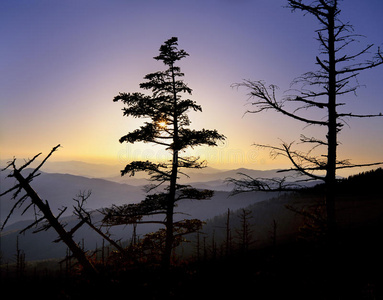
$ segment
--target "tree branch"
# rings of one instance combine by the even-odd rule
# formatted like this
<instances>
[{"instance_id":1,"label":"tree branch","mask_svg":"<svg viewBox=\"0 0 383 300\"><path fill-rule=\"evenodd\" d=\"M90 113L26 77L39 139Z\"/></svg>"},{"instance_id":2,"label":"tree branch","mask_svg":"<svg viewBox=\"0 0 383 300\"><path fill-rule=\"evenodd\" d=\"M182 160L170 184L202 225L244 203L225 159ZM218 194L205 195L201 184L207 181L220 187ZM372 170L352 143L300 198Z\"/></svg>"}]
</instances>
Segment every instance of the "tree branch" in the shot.
<instances>
[{"instance_id":1,"label":"tree branch","mask_svg":"<svg viewBox=\"0 0 383 300\"><path fill-rule=\"evenodd\" d=\"M368 118L377 117L381 117L383 116L382 113L369 115L359 115L351 113L341 113L337 115L339 116L337 117L346 117L363 118Z\"/></svg>"},{"instance_id":2,"label":"tree branch","mask_svg":"<svg viewBox=\"0 0 383 300\"><path fill-rule=\"evenodd\" d=\"M232 85L238 87L245 87L250 90L249 96L252 98L256 98L257 100L256 102L252 102L251 104L260 108L254 111L248 110L247 113L258 113L267 110L272 109L290 117L308 124L327 126L328 122L309 119L302 117L296 115L287 111L283 107L283 102L277 102L275 94L277 86L273 85L269 85L269 87L266 87L264 81L253 81L247 80L242 83Z\"/></svg>"}]
</instances>

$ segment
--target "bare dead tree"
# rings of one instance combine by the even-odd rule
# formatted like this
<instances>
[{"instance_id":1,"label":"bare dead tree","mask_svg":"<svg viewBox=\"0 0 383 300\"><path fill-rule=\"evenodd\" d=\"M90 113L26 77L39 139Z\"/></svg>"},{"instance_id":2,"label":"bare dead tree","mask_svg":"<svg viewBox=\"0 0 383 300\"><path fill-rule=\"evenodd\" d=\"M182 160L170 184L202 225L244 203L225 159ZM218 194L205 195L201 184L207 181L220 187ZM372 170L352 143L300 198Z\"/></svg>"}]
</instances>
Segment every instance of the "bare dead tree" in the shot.
<instances>
[{"instance_id":1,"label":"bare dead tree","mask_svg":"<svg viewBox=\"0 0 383 300\"><path fill-rule=\"evenodd\" d=\"M96 226L92 221L91 214L92 213L87 211L84 207L84 205L88 199L91 195L91 191L86 192L80 192L77 197L73 199L77 205L73 206L74 210L74 214L80 219L80 224L85 223L105 240L118 250L123 256L127 257L128 255L125 249L121 246L120 246L118 242L112 239L108 233L104 233L101 228L102 224L100 226Z\"/></svg>"},{"instance_id":2,"label":"bare dead tree","mask_svg":"<svg viewBox=\"0 0 383 300\"><path fill-rule=\"evenodd\" d=\"M278 225L275 219L273 219L271 229L269 232L271 241L272 241L273 250L277 249L276 248L277 242L277 225Z\"/></svg>"},{"instance_id":3,"label":"bare dead tree","mask_svg":"<svg viewBox=\"0 0 383 300\"><path fill-rule=\"evenodd\" d=\"M360 35L355 34L352 26L348 23L343 23L339 17L341 12L338 0L312 0L309 4L302 0L296 1L288 0L288 7L294 11L301 11L306 15L314 16L319 22L320 28L316 31L321 53L315 57L318 70L308 72L293 80L290 94L280 99L277 94L278 87L273 84L267 84L263 81L255 81L247 80L234 86L248 88L250 103L253 109L249 110L248 113L258 113L272 110L290 118L301 122L307 126L320 126L327 131L325 138L311 137L301 135L300 142L308 146L309 151L302 151L294 149L294 143L288 143L284 142L279 146L256 144L257 147L268 149L273 157L284 156L291 162L292 167L280 172L294 172L299 175L303 175L306 180L323 180L326 186L326 210L329 236L331 240L336 232L335 199L336 171L342 169L377 165L383 162L364 164L353 164L347 159L337 159L338 135L346 123L347 118L364 118L381 117L383 113L362 115L340 110L346 103L339 102L342 96L354 93L360 85L355 80L360 72L377 67L383 64L383 57L381 49L377 48L375 55L371 58L363 59L375 45L370 44L355 53L351 53L350 45L358 42ZM261 179L254 179L246 175L243 179L231 181L237 184L235 192L259 190L273 191L278 190L290 190L292 186L287 186L286 177L281 179L274 179L272 183ZM316 119L304 113L308 111L321 112ZM321 154L314 154L320 150Z\"/></svg>"},{"instance_id":4,"label":"bare dead tree","mask_svg":"<svg viewBox=\"0 0 383 300\"><path fill-rule=\"evenodd\" d=\"M232 249L232 237L230 223L230 209L228 208L226 221L225 225L226 229L226 233L225 248L225 255L228 256Z\"/></svg>"},{"instance_id":5,"label":"bare dead tree","mask_svg":"<svg viewBox=\"0 0 383 300\"><path fill-rule=\"evenodd\" d=\"M17 235L16 244L16 275L18 278L22 277L25 270L25 252L19 248L19 239Z\"/></svg>"},{"instance_id":6,"label":"bare dead tree","mask_svg":"<svg viewBox=\"0 0 383 300\"><path fill-rule=\"evenodd\" d=\"M22 230L21 233L39 225L41 226L34 230L34 233L47 230L52 227L60 237L53 242L64 242L89 276L95 276L98 272L88 258L85 252L73 239L73 235L85 222L84 220L80 220L80 222L68 231L65 229L65 225L59 221L60 216L65 212L66 208L62 209L60 213L56 217L52 212L48 201L43 201L29 183L36 177L40 175L39 170L48 159L61 145L56 145L51 151L36 168L25 177L21 172L33 162L41 153L29 160L22 166L18 168L16 165L16 159L9 163L7 167L2 170L12 169L8 177L15 178L18 183L11 188L0 195L1 196L14 191L12 199L16 201L2 226L1 230L3 229L16 208L21 208L23 205L26 206L23 213L32 208L35 210L35 221ZM20 196L22 191L25 191L24 195Z\"/></svg>"},{"instance_id":7,"label":"bare dead tree","mask_svg":"<svg viewBox=\"0 0 383 300\"><path fill-rule=\"evenodd\" d=\"M240 221L240 226L241 227L236 230L238 243L239 247L242 252L247 252L249 249L250 245L254 243L253 238L253 232L252 225L249 220L253 217L251 216L252 212L253 211L245 209L241 209L241 210L238 217L239 217Z\"/></svg>"}]
</instances>

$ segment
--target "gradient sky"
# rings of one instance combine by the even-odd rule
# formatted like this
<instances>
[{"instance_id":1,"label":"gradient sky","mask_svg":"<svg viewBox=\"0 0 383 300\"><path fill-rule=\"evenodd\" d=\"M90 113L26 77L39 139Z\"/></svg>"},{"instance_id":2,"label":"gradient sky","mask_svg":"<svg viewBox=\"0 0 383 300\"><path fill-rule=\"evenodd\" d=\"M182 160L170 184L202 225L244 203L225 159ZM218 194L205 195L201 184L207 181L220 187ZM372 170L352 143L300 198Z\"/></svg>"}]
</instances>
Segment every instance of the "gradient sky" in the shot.
<instances>
[{"instance_id":1,"label":"gradient sky","mask_svg":"<svg viewBox=\"0 0 383 300\"><path fill-rule=\"evenodd\" d=\"M103 0L0 0L0 126L1 159L30 157L39 152L47 153L54 146L60 143L63 147L51 160L75 160L119 164L128 163L133 157L163 158L167 155L159 146L119 144L118 139L141 123L122 116L122 104L111 102L117 93L140 91L138 86L145 74L163 69L163 65L153 59L162 43L173 35L179 37L179 46L191 55L180 62L186 81L193 90L193 98L203 107L203 113L190 113L194 128L216 129L227 137L227 141L214 149L198 148L191 153L207 159L212 167L225 168L247 167L257 169L269 169L289 166L282 160L270 160L267 151L260 151L252 147L253 143L278 145L282 139L288 142L299 139L301 133L308 135L323 134L318 130L275 113L243 114L248 109L246 91L234 89L230 86L245 79L262 80L280 86L281 93L288 89L291 81L306 71L316 70L315 57L318 53L318 44L315 38L315 30L319 28L317 19L285 8L286 0ZM354 162L383 161L383 118L350 120L349 125L340 133L339 158L352 158ZM341 1L342 19L354 25L356 33L362 34L360 47L370 43L383 47L383 0L348 0ZM349 95L346 112L363 113L383 112L383 66L359 75L359 84L366 85L358 90L357 97Z\"/></svg>"}]
</instances>

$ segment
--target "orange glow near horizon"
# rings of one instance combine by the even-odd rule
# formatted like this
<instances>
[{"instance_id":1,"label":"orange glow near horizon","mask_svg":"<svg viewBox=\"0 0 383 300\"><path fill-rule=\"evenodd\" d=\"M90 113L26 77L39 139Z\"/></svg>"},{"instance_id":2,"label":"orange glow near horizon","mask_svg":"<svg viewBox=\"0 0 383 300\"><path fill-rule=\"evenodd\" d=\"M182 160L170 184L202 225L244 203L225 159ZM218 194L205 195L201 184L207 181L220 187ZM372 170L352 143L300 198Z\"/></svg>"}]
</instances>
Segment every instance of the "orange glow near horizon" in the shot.
<instances>
[{"instance_id":1,"label":"orange glow near horizon","mask_svg":"<svg viewBox=\"0 0 383 300\"><path fill-rule=\"evenodd\" d=\"M150 7L142 1L118 1L111 3L96 3L90 7L86 3L56 2L48 6L33 5L18 5L11 1L0 2L0 28L9 28L4 33L5 44L0 61L2 68L0 76L0 160L31 158L38 153L46 154L59 143L63 147L51 157L52 161L78 160L87 162L120 165L136 159L161 160L171 159L164 147L147 144L119 144L120 137L142 126L143 120L124 117L121 110L124 105L111 101L120 92L145 92L138 87L146 74L162 70L164 66L153 58L164 41L172 36L179 37L179 47L191 55L180 61L181 71L185 73L184 81L194 91L190 98L203 108L203 112L190 112L191 126L195 129L215 129L228 139L217 147L198 147L188 150L184 155L199 156L212 167L224 169L248 168L265 170L291 167L288 160L281 157L271 160L268 151L255 148L253 144L279 145L282 139L288 143L296 141L299 148L300 134L324 138L326 134L322 128L310 127L275 113L243 114L252 107L247 101L247 91L234 89L230 86L245 79L263 80L280 86L280 96L289 89L291 80L310 70L315 70L315 57L318 53L318 45L314 39L318 24L313 20L294 14L284 7L286 0L264 1L243 1L240 6L234 1L186 1L176 7L168 0L151 3ZM349 158L356 163L383 161L383 117L365 120L347 120L350 128L346 126L340 134L339 159ZM367 36L366 43L382 43L381 37L383 2L367 5L355 0L341 2L345 20L354 25L356 32ZM347 105L338 108L355 113L374 113L383 111L383 102L380 97L383 66L364 73L357 77L361 84L368 87L358 89L358 97L347 99ZM128 19L125 12L134 12ZM158 126L166 128L166 122Z\"/></svg>"}]
</instances>

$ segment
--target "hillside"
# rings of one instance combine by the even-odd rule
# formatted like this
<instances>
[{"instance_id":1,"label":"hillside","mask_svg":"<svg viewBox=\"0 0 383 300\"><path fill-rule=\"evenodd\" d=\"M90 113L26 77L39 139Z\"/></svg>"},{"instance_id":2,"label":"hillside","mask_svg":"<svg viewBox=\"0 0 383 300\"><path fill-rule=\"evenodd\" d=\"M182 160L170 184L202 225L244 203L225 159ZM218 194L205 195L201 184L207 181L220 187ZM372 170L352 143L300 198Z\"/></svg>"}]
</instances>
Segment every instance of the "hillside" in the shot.
<instances>
[{"instance_id":1,"label":"hillside","mask_svg":"<svg viewBox=\"0 0 383 300\"><path fill-rule=\"evenodd\" d=\"M64 207L69 207L63 215L63 222L67 223L67 229L72 227L77 223L71 216L74 203L73 199L79 192L91 190L92 194L85 205L88 210L95 210L113 205L118 205L140 201L146 196L142 186L130 185L97 178L90 178L76 175L41 172L40 176L34 179L31 185L44 200L48 200L52 211L56 214ZM223 172L209 167L204 173L192 172L189 181L196 180L207 180L207 182L195 183L196 188L209 188L218 190L212 199L207 201L183 201L178 207L178 211L187 214L186 218L196 218L205 220L224 213L228 208L235 210L257 202L272 198L274 194L244 194L240 196L230 197L228 190L232 189L224 183L225 178L235 175L239 170ZM26 252L28 260L43 259L63 256L65 252L65 246L60 244L51 244L52 240L56 239L56 235L53 230L35 235L29 232L19 238L19 246ZM14 254L17 233L31 223L34 217L32 208L21 216L22 209L17 209L9 220L6 227L2 233L2 241L1 246L4 258L11 258ZM59 169L65 171L73 171L77 168L83 167L84 171L78 169L77 173L83 173L96 175L105 169L105 165L95 165L78 162L70 162L66 163L56 163L48 164L48 170ZM103 241L92 232L81 229L76 236L78 241L85 238L87 247L91 249ZM11 193L2 197L0 218L2 223L15 203L11 198ZM129 239L132 233L130 228L114 228L112 231L118 239ZM14 181L6 178L6 172L2 172L1 191L5 191L14 185ZM142 235L155 229L151 226L140 226L139 232ZM127 182L138 180L142 184L147 184L147 180L126 177ZM254 174L264 174L264 171L253 171ZM101 216L95 214L96 220L100 220ZM273 170L267 174L274 174ZM183 219L186 215L181 215Z\"/></svg>"},{"instance_id":2,"label":"hillside","mask_svg":"<svg viewBox=\"0 0 383 300\"><path fill-rule=\"evenodd\" d=\"M297 215L285 208L285 204L290 204L298 201L300 206L307 204L323 192L321 186L305 190L303 196L280 197L275 193L245 193L234 196L230 196L228 191L216 191L212 200L200 201L183 200L177 207L177 211L184 213L177 218L195 218L209 221L203 230L210 238L214 231L217 244L225 239L225 226L227 209L231 209L233 231L239 226L238 216L240 209L245 208L252 211L252 220L256 245L269 244L273 221L277 222L279 240L286 239L297 231L301 220ZM90 178L65 174L55 174L43 173L33 181L32 185L41 196L49 201L53 211L57 213L58 209L64 206L68 207L67 214L63 221L68 224L66 228L71 228L77 223L74 218L70 217L74 198L79 191L86 190L92 190L92 195L86 206L90 211L113 205L140 201L145 195L141 187L113 182L102 179ZM342 194L341 199L338 203L338 210L342 212L338 217L340 224L347 224L356 223L369 217L378 218L380 207L376 200L380 198L378 191L380 187L379 182L382 182L382 170L378 169L375 173L368 173L353 176L339 183L339 190ZM65 246L61 244L51 244L52 240L56 239L56 234L52 231L35 234L29 232L19 237L20 248L26 252L27 259L31 260L61 257L65 252ZM20 216L20 210L10 221L2 234L2 250L4 258L11 259L15 252L16 237L19 231L29 224L33 218L31 213ZM102 240L98 235L88 229L83 228L76 235L77 241L85 240L86 248L92 249L101 244ZM132 227L116 227L111 231L116 239L129 240L132 235ZM359 198L353 197L361 190L366 190L365 193L376 194L371 201L365 200L370 205L366 206L359 204ZM220 174L221 178L235 175L239 170L206 174L205 179L214 179ZM4 197L2 201L1 217L3 221L13 202ZM215 184L201 182L194 185L201 188L219 188L222 181L218 180ZM137 227L138 235L143 235L158 228L148 225ZM253 176L273 176L275 171L266 172L253 170ZM5 180L2 189L8 188L11 183ZM102 218L98 213L94 213L95 222ZM355 212L354 207L358 207L359 214Z\"/></svg>"},{"instance_id":3,"label":"hillside","mask_svg":"<svg viewBox=\"0 0 383 300\"><path fill-rule=\"evenodd\" d=\"M277 242L276 247L272 247L271 240L264 248L235 253L229 256L218 255L213 257L209 254L208 258L194 261L174 267L166 276L160 270L142 265L118 272L106 274L100 281L90 281L78 277L68 278L61 275L52 276L52 272L23 279L25 289L41 289L40 296L50 299L63 295L76 299L118 297L129 288L129 297L143 299L232 299L254 297L261 299L374 299L382 299L383 289L381 270L383 266L382 254L383 250L379 235L383 227L383 219L372 219L368 222L340 232L336 249L328 247L325 243L312 243L302 240L291 239L283 242ZM361 207L371 211L376 210L377 201L360 199L358 203L348 203L355 209L351 210L357 214ZM263 217L262 208L268 201L252 205L253 212L260 208L258 217ZM8 280L6 287L11 291L19 284L20 278L14 281ZM380 216L382 211L382 203L380 203Z\"/></svg>"},{"instance_id":4,"label":"hillside","mask_svg":"<svg viewBox=\"0 0 383 300\"><path fill-rule=\"evenodd\" d=\"M122 178L119 174L120 167L100 164L92 164L75 161L70 162L48 162L39 176L33 180L32 186L42 198L48 200L53 211L57 212L59 208L72 206L72 199L76 197L80 191L92 190L92 195L87 204L88 209L96 209L116 204L130 203L142 200L145 195L143 190L143 186L149 183L140 172L136 177L123 176ZM200 170L191 170L188 174L190 177L181 176L180 183L186 184L192 184L194 187L202 189L210 189L229 192L233 189L233 185L225 182L228 177L238 178L238 173L245 173L254 177L262 177L271 178L277 176L277 170L263 171L244 169L239 169L227 171L223 171L208 167L208 168ZM10 200L12 194L2 197L2 208L0 214L0 221L4 221L13 204ZM0 172L1 179L0 192L4 191L13 186L14 181L6 178L7 172ZM33 217L31 213L27 213L21 216L17 211L9 221L11 223L23 220L27 220ZM71 209L68 209L64 215L71 215ZM109 176L112 174L117 174L114 176ZM49 173L54 171L57 173Z\"/></svg>"},{"instance_id":5,"label":"hillside","mask_svg":"<svg viewBox=\"0 0 383 300\"><path fill-rule=\"evenodd\" d=\"M123 204L126 198L138 201L142 192L141 188L124 185L97 179L89 179L82 177L63 174L42 174L39 184L33 185L40 195L45 195L46 199L53 199L51 207L56 210L60 205L72 206L71 196L77 189L92 188L92 195L87 206L90 210L110 206L114 204ZM33 221L30 215L29 221L25 220L27 217L23 215L24 219L7 226L1 234L1 249L3 256L3 260L13 260L16 249L16 239L19 235L19 246L26 254L26 260L38 260L65 256L66 246L61 243L51 243L57 238L57 234L51 229L46 232L33 234L31 230L21 236L17 233ZM276 194L270 193L251 193L230 197L228 192L217 191L211 200L198 201L186 200L180 202L176 211L184 213L176 216L180 218L194 218L205 220L224 213L227 209L236 210L271 198ZM102 244L102 238L85 226L75 234L75 241L84 241L86 249L93 249ZM132 234L132 226L120 226L110 229L114 239L130 240ZM139 225L136 233L140 235L157 230L159 226L147 225ZM67 216L61 220L67 224L68 229L72 228L78 221L73 217ZM96 211L93 215L94 222L100 221L102 216ZM60 196L55 196L57 191Z\"/></svg>"},{"instance_id":6,"label":"hillside","mask_svg":"<svg viewBox=\"0 0 383 300\"><path fill-rule=\"evenodd\" d=\"M48 200L51 208L54 213L58 213L58 209L65 207L69 207L63 216L68 216L72 214L73 199L82 191L92 190L92 194L87 203L86 207L93 210L113 204L119 204L136 202L142 200L145 194L142 187L133 186L109 181L103 179L89 178L67 174L58 174L41 172L41 175L35 178L31 184L34 189L40 196L43 200ZM0 218L3 223L14 203L11 199L12 195L11 193L2 197L1 202L1 211ZM22 210L18 210L11 218L8 224L24 220L34 219L32 210L21 216ZM5 191L14 185L14 181L5 177L5 172L1 172L1 191Z\"/></svg>"},{"instance_id":7,"label":"hillside","mask_svg":"<svg viewBox=\"0 0 383 300\"><path fill-rule=\"evenodd\" d=\"M285 194L271 198L264 194L250 193L240 195L239 202L232 203L226 192L217 192L215 199L197 204L191 201L179 209L186 210L201 217L207 216L206 211L211 211L205 205L222 209L220 215L210 218L203 230L204 238L200 241L201 255L197 259L195 251L197 243L184 244L190 246L193 259L187 262L181 261L165 275L158 269L150 265L138 264L130 267L113 265L105 267L107 271L101 278L102 282L84 280L79 277L65 277L63 271L57 275L46 270L37 277L36 271L30 271L33 276L23 279L26 287L41 288L48 299L64 294L69 297L116 297L128 289L130 297L146 299L246 298L250 295L262 299L382 299L383 289L381 270L383 266L380 233L383 227L383 200L380 188L382 169L356 175L340 182L337 199L337 211L339 230L336 245L329 244L314 230L312 236L302 235L301 227L303 219L290 210L286 209L285 204L294 205L296 209L303 208L307 211L322 198L323 188L319 186L296 193ZM226 213L228 205L232 205L230 224L234 240L236 231L241 225L238 215L243 207L250 211L255 244L247 251L240 250L234 241L229 256L225 253L223 245L225 239ZM56 246L49 241L55 238L55 234L45 233L34 235L28 233L20 248L25 251L27 260L32 254L42 258L51 255L48 250ZM13 239L10 252L14 255L17 226L26 225L21 222L8 227L5 239ZM92 232L84 230L81 234L85 237L85 249L91 249ZM127 228L121 228L113 233L129 240L131 231ZM19 284L20 279L12 280L6 278L10 290ZM75 220L66 218L70 228ZM273 221L276 221L276 229L273 233ZM49 263L39 262L43 266ZM100 217L95 214L95 220ZM63 247L60 253L65 252Z\"/></svg>"},{"instance_id":8,"label":"hillside","mask_svg":"<svg viewBox=\"0 0 383 300\"><path fill-rule=\"evenodd\" d=\"M242 168L231 170L220 170L209 167L201 170L189 170L187 173L189 177L183 176L180 177L179 183L184 184L191 184L198 188L209 188L217 190L232 191L233 185L226 182L226 179L231 178L239 178L242 176L238 173L244 173L255 178L270 178L279 177L278 170L257 170ZM145 184L146 180L142 177L129 177L125 176L123 177L116 175L111 177L105 178L105 179L121 183L128 183L134 185L140 185Z\"/></svg>"}]
</instances>

